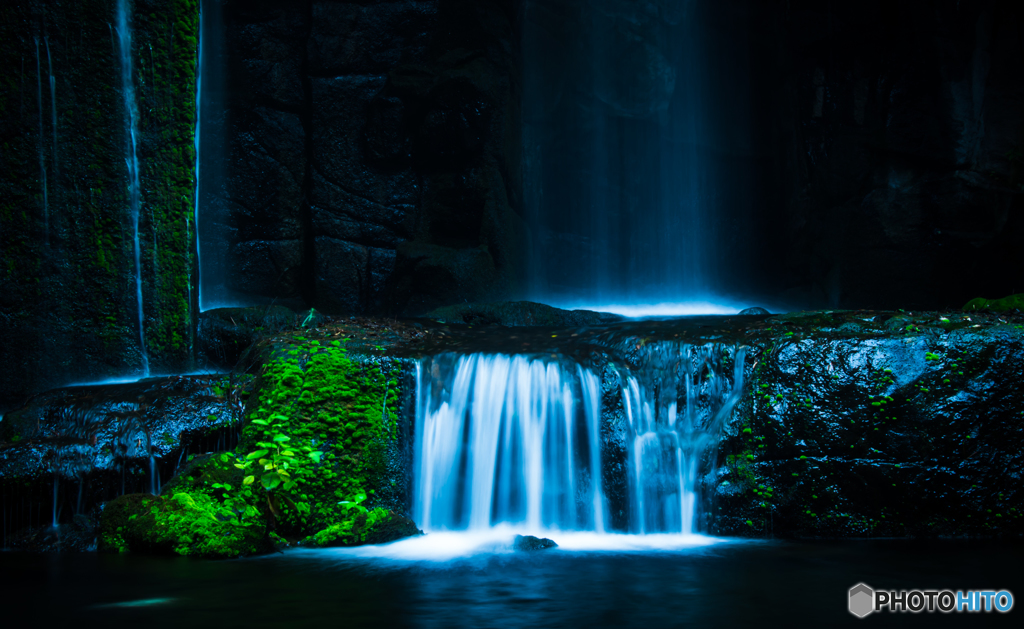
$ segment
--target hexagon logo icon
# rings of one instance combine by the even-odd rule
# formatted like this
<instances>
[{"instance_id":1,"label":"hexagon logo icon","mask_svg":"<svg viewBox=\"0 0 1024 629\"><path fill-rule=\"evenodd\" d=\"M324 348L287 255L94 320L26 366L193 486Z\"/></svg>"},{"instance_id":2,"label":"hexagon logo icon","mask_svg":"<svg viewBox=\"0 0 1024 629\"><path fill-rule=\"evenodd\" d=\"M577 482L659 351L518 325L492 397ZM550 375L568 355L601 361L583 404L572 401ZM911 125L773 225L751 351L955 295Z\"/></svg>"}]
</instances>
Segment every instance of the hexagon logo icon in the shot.
<instances>
[{"instance_id":1,"label":"hexagon logo icon","mask_svg":"<svg viewBox=\"0 0 1024 629\"><path fill-rule=\"evenodd\" d=\"M849 612L859 618L863 618L872 613L873 607L874 591L864 583L860 583L849 589Z\"/></svg>"}]
</instances>

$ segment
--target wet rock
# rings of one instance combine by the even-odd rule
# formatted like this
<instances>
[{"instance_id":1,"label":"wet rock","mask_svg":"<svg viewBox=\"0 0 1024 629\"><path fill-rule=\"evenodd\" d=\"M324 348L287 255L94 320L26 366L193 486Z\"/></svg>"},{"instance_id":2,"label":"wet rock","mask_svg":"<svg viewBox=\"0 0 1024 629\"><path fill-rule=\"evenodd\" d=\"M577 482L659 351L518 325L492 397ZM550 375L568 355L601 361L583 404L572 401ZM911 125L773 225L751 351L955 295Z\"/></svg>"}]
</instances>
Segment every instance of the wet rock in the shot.
<instances>
[{"instance_id":1,"label":"wet rock","mask_svg":"<svg viewBox=\"0 0 1024 629\"><path fill-rule=\"evenodd\" d=\"M97 523L94 515L76 515L71 523L61 524L56 527L50 526L35 527L22 530L10 536L6 541L6 548L13 550L27 552L92 552L97 550Z\"/></svg>"},{"instance_id":2,"label":"wet rock","mask_svg":"<svg viewBox=\"0 0 1024 629\"><path fill-rule=\"evenodd\" d=\"M464 323L472 325L532 326L583 326L604 324L622 320L619 315L583 310L564 310L538 303L521 301L523 302L507 302L462 304L438 308L422 316L444 323Z\"/></svg>"},{"instance_id":3,"label":"wet rock","mask_svg":"<svg viewBox=\"0 0 1024 629\"><path fill-rule=\"evenodd\" d=\"M741 315L770 315L769 311L761 307L750 307L740 311L738 314Z\"/></svg>"},{"instance_id":4,"label":"wet rock","mask_svg":"<svg viewBox=\"0 0 1024 629\"><path fill-rule=\"evenodd\" d=\"M197 329L197 343L200 354L210 366L226 369L230 369L234 367L244 352L261 336L271 334L293 326L299 317L291 310L282 306L268 306L247 308L222 308L206 310L200 314Z\"/></svg>"},{"instance_id":5,"label":"wet rock","mask_svg":"<svg viewBox=\"0 0 1024 629\"><path fill-rule=\"evenodd\" d=\"M1020 431L1024 402L1024 320L962 313L894 313L885 319L869 312L794 314L766 319L771 336L755 343L747 358L747 393L728 426L717 451L718 471L704 477L709 531L723 535L802 537L954 536L1016 536L1024 534L1024 500L1019 481L1024 469L1024 433Z\"/></svg>"},{"instance_id":6,"label":"wet rock","mask_svg":"<svg viewBox=\"0 0 1024 629\"><path fill-rule=\"evenodd\" d=\"M171 478L178 463L187 459L187 453L197 453L229 447L233 443L247 392L241 381L252 379L217 375L213 376L180 376L145 379L135 383L69 387L40 394L19 410L6 414L0 424L0 482L12 503L25 500L35 504L41 513L57 512L60 520L66 522L70 513L87 513L98 504L123 494L159 488L161 479ZM10 521L8 531L31 525L30 512L24 518Z\"/></svg>"},{"instance_id":7,"label":"wet rock","mask_svg":"<svg viewBox=\"0 0 1024 629\"><path fill-rule=\"evenodd\" d=\"M553 540L546 538L540 538L528 535L517 535L513 542L513 549L517 551L531 551L544 550L550 548L554 548L558 546Z\"/></svg>"}]
</instances>

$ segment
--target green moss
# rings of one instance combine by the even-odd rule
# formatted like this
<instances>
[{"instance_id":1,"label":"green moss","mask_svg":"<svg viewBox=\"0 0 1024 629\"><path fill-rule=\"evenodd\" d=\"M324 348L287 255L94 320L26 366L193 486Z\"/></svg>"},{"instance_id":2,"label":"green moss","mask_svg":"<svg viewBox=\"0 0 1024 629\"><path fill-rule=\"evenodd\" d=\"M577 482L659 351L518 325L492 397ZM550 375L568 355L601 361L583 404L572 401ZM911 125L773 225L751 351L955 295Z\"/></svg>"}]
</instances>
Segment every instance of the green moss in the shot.
<instances>
[{"instance_id":1,"label":"green moss","mask_svg":"<svg viewBox=\"0 0 1024 629\"><path fill-rule=\"evenodd\" d=\"M278 525L285 534L301 534L305 531L323 529L349 520L344 503L360 495L368 496L368 503L373 505L378 492L385 483L388 444L397 436L398 367L388 362L358 362L351 360L344 347L315 345L307 340L298 344L280 348L264 368L262 392L251 423L243 433L239 453L255 451L259 443L272 439L274 430L258 422L280 422L296 447L310 446L324 453L320 463L302 458L290 472L301 484L290 490L280 491Z\"/></svg>"},{"instance_id":2,"label":"green moss","mask_svg":"<svg viewBox=\"0 0 1024 629\"><path fill-rule=\"evenodd\" d=\"M352 360L344 347L294 340L272 346L256 383L256 398L237 448L232 452L195 457L166 485L162 496L118 500L111 504L101 526L105 550L126 550L210 557L236 556L273 548L270 533L282 538L307 539L309 544L319 546L385 542L418 532L411 521L388 510L392 506L377 496L395 491L387 475L389 449L397 442L400 365L394 361L368 358Z\"/></svg>"},{"instance_id":3,"label":"green moss","mask_svg":"<svg viewBox=\"0 0 1024 629\"><path fill-rule=\"evenodd\" d=\"M963 310L969 312L983 310L989 310L993 312L1005 312L1013 310L1019 310L1024 311L1024 293L998 299L990 300L982 298L977 298L970 301L964 305Z\"/></svg>"},{"instance_id":4,"label":"green moss","mask_svg":"<svg viewBox=\"0 0 1024 629\"><path fill-rule=\"evenodd\" d=\"M239 512L210 494L202 491L190 491L158 496L140 494L125 496L116 500L107 507L116 516L116 521L101 522L100 551L139 551L157 554L172 554L210 558L230 558L266 551L268 544L265 522L254 513Z\"/></svg>"},{"instance_id":5,"label":"green moss","mask_svg":"<svg viewBox=\"0 0 1024 629\"><path fill-rule=\"evenodd\" d=\"M331 525L315 534L306 540L306 545L321 547L348 546L354 546L366 543L368 532L376 525L389 517L389 512L381 508L377 508L372 510L359 513L353 517Z\"/></svg>"}]
</instances>

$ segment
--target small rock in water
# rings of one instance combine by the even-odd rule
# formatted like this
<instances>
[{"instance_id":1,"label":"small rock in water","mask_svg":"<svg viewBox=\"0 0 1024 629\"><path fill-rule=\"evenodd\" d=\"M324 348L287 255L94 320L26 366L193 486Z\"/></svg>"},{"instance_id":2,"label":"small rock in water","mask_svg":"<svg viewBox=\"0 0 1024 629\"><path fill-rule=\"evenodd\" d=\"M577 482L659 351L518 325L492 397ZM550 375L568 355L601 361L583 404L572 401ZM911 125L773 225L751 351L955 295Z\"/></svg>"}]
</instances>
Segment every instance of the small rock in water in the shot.
<instances>
[{"instance_id":1,"label":"small rock in water","mask_svg":"<svg viewBox=\"0 0 1024 629\"><path fill-rule=\"evenodd\" d=\"M751 307L743 310L738 313L740 315L767 315L772 314L767 310L760 307Z\"/></svg>"},{"instance_id":2,"label":"small rock in water","mask_svg":"<svg viewBox=\"0 0 1024 629\"><path fill-rule=\"evenodd\" d=\"M553 548L558 546L553 540L546 538L540 538L532 536L517 535L513 543L513 549L519 551L526 551L543 550L549 548Z\"/></svg>"}]
</instances>

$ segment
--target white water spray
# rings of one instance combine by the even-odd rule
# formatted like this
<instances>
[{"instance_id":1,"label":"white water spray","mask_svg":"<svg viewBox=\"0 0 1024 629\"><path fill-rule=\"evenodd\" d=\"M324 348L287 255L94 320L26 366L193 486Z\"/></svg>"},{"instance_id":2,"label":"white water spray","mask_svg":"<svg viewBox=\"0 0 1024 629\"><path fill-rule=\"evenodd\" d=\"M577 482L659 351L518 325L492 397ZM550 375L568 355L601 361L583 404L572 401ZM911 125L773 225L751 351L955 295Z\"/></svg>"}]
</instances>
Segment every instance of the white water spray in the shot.
<instances>
[{"instance_id":1,"label":"white water spray","mask_svg":"<svg viewBox=\"0 0 1024 629\"><path fill-rule=\"evenodd\" d=\"M139 222L141 206L141 191L139 162L137 148L138 126L138 111L135 94L132 54L132 42L129 24L129 11L128 0L118 0L117 9L117 30L120 47L120 54L122 77L122 90L127 118L130 143L126 160L130 181L130 204L134 242L135 279L140 349L144 376L149 376L149 362L145 339L143 297L141 267L141 246L139 236Z\"/></svg>"}]
</instances>

